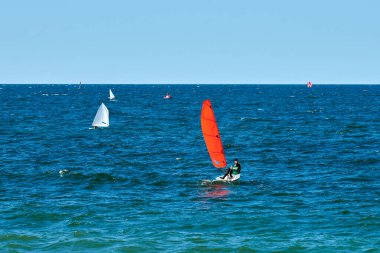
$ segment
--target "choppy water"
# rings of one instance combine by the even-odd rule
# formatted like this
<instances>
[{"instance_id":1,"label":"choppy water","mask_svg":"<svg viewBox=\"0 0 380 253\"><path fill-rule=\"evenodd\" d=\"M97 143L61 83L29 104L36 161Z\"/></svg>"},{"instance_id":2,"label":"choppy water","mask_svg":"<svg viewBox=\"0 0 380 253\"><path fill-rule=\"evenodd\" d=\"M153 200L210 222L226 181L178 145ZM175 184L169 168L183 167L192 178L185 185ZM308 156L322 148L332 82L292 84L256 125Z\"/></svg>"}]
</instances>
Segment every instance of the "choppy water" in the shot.
<instances>
[{"instance_id":1,"label":"choppy water","mask_svg":"<svg viewBox=\"0 0 380 253\"><path fill-rule=\"evenodd\" d=\"M79 90L77 85L2 85L0 89L0 108L2 113L0 129L0 249L4 252L290 252L380 252L380 86L318 86L308 89L304 86L269 86L261 85L239 86L212 86L96 85L83 85ZM211 165L200 129L200 112L202 101L208 97L212 101L229 163L238 157L242 165L242 179L239 185L201 185L202 180L216 178L220 173ZM110 127L106 129L88 130L102 100L110 111ZM113 88L117 101L107 101L108 88ZM172 100L162 99L168 90L174 96ZM60 170L68 170L62 176Z\"/></svg>"}]
</instances>

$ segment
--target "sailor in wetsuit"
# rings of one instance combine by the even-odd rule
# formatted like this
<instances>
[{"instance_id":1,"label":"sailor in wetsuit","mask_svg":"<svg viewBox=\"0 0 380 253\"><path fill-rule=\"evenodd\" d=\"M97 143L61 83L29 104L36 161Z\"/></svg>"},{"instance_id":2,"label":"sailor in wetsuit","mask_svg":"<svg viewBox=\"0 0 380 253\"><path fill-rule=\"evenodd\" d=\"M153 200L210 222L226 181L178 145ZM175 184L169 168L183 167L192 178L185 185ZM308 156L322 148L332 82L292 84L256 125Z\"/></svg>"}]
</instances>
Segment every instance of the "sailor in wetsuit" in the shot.
<instances>
[{"instance_id":1,"label":"sailor in wetsuit","mask_svg":"<svg viewBox=\"0 0 380 253\"><path fill-rule=\"evenodd\" d=\"M228 169L226 173L222 178L223 180L228 174L230 179L231 177L232 179L233 174L234 175L240 174L241 168L241 166L239 162L238 163L238 159L235 159L234 162L234 164Z\"/></svg>"}]
</instances>

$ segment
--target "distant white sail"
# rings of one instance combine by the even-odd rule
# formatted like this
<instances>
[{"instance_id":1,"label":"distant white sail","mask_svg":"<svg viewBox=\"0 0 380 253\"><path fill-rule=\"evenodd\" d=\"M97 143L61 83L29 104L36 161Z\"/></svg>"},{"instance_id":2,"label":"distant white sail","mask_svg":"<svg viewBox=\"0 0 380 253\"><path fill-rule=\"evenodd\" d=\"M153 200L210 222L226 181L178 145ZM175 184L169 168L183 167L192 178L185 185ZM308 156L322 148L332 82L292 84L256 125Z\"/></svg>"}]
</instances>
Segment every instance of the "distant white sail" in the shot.
<instances>
[{"instance_id":1,"label":"distant white sail","mask_svg":"<svg viewBox=\"0 0 380 253\"><path fill-rule=\"evenodd\" d=\"M102 103L99 108L97 112L93 122L92 125L94 127L108 127L109 125L109 111L106 106Z\"/></svg>"},{"instance_id":2,"label":"distant white sail","mask_svg":"<svg viewBox=\"0 0 380 253\"><path fill-rule=\"evenodd\" d=\"M110 100L114 100L115 98L115 97L111 89L109 91L110 95L109 98Z\"/></svg>"}]
</instances>

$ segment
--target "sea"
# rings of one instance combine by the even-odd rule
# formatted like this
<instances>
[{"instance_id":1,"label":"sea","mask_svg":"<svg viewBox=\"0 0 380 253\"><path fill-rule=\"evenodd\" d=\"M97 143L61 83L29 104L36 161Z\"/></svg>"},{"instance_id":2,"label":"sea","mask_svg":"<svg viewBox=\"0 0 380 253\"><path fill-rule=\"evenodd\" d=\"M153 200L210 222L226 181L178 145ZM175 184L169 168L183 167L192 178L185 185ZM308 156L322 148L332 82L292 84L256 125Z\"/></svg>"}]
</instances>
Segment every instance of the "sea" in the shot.
<instances>
[{"instance_id":1,"label":"sea","mask_svg":"<svg viewBox=\"0 0 380 253\"><path fill-rule=\"evenodd\" d=\"M315 85L311 88L300 85L82 85L0 85L0 252L380 252L380 85ZM233 183L211 182L225 170L213 168L200 128L200 113L204 99L210 99L214 109L228 164L238 157L242 167L240 181ZM110 127L101 129L89 129L102 101L109 109ZM116 95L116 101L109 101L109 88ZM168 91L174 99L162 99Z\"/></svg>"}]
</instances>

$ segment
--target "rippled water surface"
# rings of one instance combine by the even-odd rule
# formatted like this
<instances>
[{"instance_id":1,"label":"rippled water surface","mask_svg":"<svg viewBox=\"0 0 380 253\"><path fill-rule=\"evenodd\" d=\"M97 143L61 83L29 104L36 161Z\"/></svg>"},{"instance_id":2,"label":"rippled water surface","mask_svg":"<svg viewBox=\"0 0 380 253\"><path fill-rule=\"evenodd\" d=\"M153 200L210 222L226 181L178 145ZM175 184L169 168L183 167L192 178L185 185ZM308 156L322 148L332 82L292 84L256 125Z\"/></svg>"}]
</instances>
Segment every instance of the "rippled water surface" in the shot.
<instances>
[{"instance_id":1,"label":"rippled water surface","mask_svg":"<svg viewBox=\"0 0 380 253\"><path fill-rule=\"evenodd\" d=\"M0 129L0 248L5 252L346 252L380 252L380 86L316 86L309 90L306 86L225 85L176 86L132 85L2 85L0 89L0 108L2 113ZM212 166L201 134L199 117L202 101L207 98L211 99L218 122L228 162L238 157L242 165L242 179L238 184L202 184L202 180L214 178L222 173ZM110 112L110 127L106 129L88 130L101 102L105 103ZM118 101L107 101L109 87L113 89ZM163 100L165 93L170 92L175 99Z\"/></svg>"}]
</instances>

